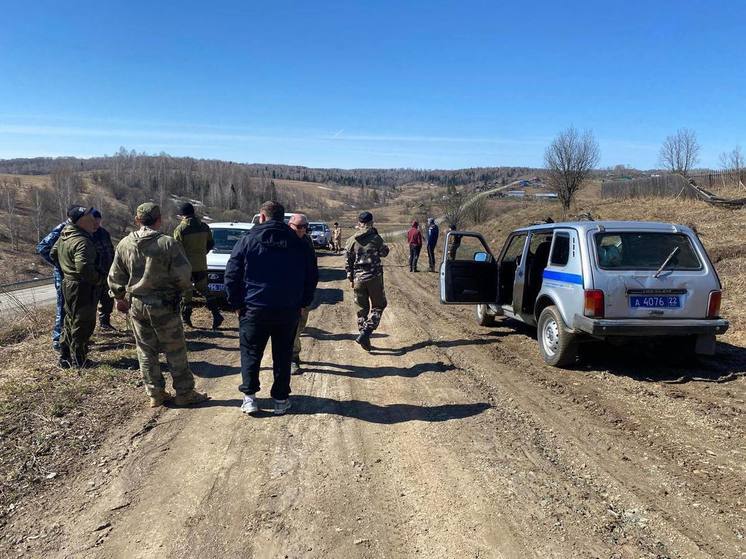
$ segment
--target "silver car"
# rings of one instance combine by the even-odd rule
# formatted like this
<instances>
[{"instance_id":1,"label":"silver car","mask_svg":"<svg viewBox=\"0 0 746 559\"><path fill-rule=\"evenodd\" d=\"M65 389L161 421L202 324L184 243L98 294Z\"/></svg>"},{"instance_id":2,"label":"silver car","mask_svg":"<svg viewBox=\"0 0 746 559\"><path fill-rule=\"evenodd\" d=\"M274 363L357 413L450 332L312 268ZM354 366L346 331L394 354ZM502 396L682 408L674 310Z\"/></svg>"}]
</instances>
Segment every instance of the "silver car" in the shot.
<instances>
[{"instance_id":1,"label":"silver car","mask_svg":"<svg viewBox=\"0 0 746 559\"><path fill-rule=\"evenodd\" d=\"M493 324L496 316L506 316L536 327L541 355L548 364L560 367L571 365L576 361L578 344L585 339L620 340L630 337L667 337L681 343L681 349L702 354L714 354L715 336L728 330L728 322L719 317L722 287L714 267L697 235L687 226L652 222L583 221L534 225L512 231L496 258L480 233L454 231L447 234L444 258L440 271L440 297L443 304L476 304L477 321L486 326Z\"/></svg>"}]
</instances>

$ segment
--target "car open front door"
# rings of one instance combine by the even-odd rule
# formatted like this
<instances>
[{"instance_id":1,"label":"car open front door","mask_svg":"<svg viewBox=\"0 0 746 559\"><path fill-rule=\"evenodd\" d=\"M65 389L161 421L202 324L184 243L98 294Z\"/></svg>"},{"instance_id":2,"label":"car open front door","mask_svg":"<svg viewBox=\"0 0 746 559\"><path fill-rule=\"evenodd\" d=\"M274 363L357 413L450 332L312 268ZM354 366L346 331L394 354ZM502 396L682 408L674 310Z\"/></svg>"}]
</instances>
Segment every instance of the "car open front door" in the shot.
<instances>
[{"instance_id":1,"label":"car open front door","mask_svg":"<svg viewBox=\"0 0 746 559\"><path fill-rule=\"evenodd\" d=\"M441 302L445 304L495 304L497 297L497 263L482 235L477 233L454 231L448 233L445 240L444 255L440 270L440 294Z\"/></svg>"}]
</instances>

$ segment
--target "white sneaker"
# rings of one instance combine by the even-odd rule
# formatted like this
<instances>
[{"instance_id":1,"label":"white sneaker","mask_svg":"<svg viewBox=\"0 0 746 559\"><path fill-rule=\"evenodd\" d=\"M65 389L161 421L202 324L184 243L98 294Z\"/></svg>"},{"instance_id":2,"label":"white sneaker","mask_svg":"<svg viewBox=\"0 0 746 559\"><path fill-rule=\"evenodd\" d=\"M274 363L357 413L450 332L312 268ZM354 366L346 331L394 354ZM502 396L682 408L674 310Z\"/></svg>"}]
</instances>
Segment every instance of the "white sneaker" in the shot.
<instances>
[{"instance_id":1,"label":"white sneaker","mask_svg":"<svg viewBox=\"0 0 746 559\"><path fill-rule=\"evenodd\" d=\"M283 400L279 400L275 399L274 402L274 412L273 410L274 415L283 415L291 408L291 404L289 399Z\"/></svg>"},{"instance_id":2,"label":"white sneaker","mask_svg":"<svg viewBox=\"0 0 746 559\"><path fill-rule=\"evenodd\" d=\"M250 395L244 395L243 402L241 406L241 412L248 414L252 414L258 412L259 408L254 394Z\"/></svg>"}]
</instances>

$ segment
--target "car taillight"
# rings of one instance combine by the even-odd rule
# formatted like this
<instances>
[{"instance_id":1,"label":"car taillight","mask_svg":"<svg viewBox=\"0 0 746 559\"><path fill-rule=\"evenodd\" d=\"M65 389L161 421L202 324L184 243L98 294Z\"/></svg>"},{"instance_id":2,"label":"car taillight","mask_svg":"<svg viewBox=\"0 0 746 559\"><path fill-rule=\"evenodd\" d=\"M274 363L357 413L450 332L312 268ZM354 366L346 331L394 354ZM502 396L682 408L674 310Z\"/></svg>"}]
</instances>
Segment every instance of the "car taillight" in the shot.
<instances>
[{"instance_id":1,"label":"car taillight","mask_svg":"<svg viewBox=\"0 0 746 559\"><path fill-rule=\"evenodd\" d=\"M585 290L584 295L584 316L592 318L603 318L605 313L604 302L604 292L601 290Z\"/></svg>"},{"instance_id":2,"label":"car taillight","mask_svg":"<svg viewBox=\"0 0 746 559\"><path fill-rule=\"evenodd\" d=\"M710 292L709 296L707 318L718 318L720 315L720 311L722 296L722 292L718 290L715 290Z\"/></svg>"}]
</instances>

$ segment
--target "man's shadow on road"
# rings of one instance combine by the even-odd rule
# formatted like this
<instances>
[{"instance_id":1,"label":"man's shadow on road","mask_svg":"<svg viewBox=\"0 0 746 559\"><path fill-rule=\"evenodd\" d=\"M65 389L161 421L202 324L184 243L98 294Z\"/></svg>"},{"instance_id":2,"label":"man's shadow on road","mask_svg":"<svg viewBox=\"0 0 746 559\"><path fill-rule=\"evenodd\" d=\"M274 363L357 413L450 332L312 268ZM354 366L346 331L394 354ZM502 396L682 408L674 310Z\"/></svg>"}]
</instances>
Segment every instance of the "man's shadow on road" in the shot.
<instances>
[{"instance_id":1,"label":"man's shadow on road","mask_svg":"<svg viewBox=\"0 0 746 559\"><path fill-rule=\"evenodd\" d=\"M426 340L398 348L373 347L370 352L372 355L395 356L402 356L414 351L431 347L442 348L448 348L464 346L475 346L488 345L496 343L496 336L488 339L466 339L444 340Z\"/></svg>"},{"instance_id":2,"label":"man's shadow on road","mask_svg":"<svg viewBox=\"0 0 746 559\"><path fill-rule=\"evenodd\" d=\"M340 401L329 398L305 395L291 396L292 407L287 415L309 415L324 414L335 415L377 424L395 424L413 421L436 422L463 419L477 415L491 408L490 404L484 402L465 404L451 404L432 406L422 406L407 404L378 405L368 402L357 400ZM237 414L242 400L236 399L228 400L210 400L196 407L204 408L219 406L236 407ZM259 399L258 402L263 411L257 417L272 417L272 399Z\"/></svg>"},{"instance_id":3,"label":"man's shadow on road","mask_svg":"<svg viewBox=\"0 0 746 559\"><path fill-rule=\"evenodd\" d=\"M307 326L304 330L303 335L322 341L332 341L355 340L358 334L350 333L333 333L311 326ZM384 338L389 336L383 333L374 333L371 338Z\"/></svg>"},{"instance_id":4,"label":"man's shadow on road","mask_svg":"<svg viewBox=\"0 0 746 559\"><path fill-rule=\"evenodd\" d=\"M372 379L390 376L396 376L408 378L414 378L426 373L442 373L458 369L452 364L446 364L442 362L424 363L419 363L411 367L375 367L356 365L350 365L320 362L304 362L304 368L307 373L317 373L365 379Z\"/></svg>"},{"instance_id":5,"label":"man's shadow on road","mask_svg":"<svg viewBox=\"0 0 746 559\"><path fill-rule=\"evenodd\" d=\"M203 361L191 361L190 366L195 376L201 378L217 378L240 374L241 369L240 366L220 365Z\"/></svg>"}]
</instances>

